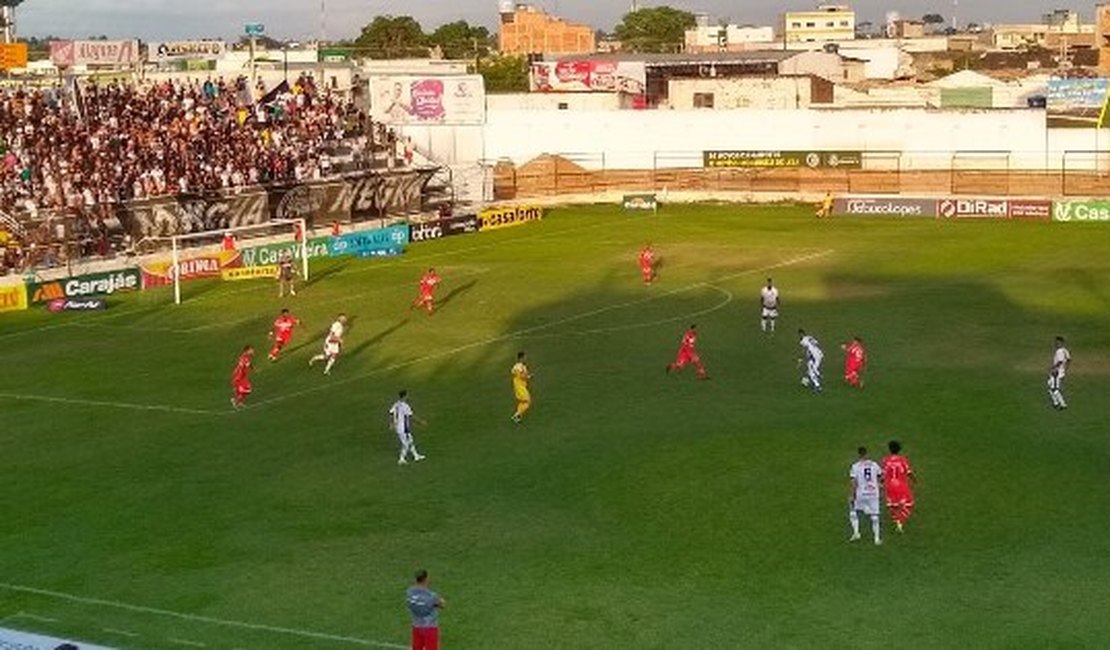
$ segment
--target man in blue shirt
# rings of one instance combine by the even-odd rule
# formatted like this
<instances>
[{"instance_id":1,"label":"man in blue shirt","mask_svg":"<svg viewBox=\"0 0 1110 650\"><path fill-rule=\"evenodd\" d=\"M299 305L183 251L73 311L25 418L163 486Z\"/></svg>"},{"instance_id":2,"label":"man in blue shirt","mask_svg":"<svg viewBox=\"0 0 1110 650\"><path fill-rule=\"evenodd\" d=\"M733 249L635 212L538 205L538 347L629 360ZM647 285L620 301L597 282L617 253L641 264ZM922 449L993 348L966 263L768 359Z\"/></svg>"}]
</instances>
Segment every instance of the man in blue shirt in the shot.
<instances>
[{"instance_id":1,"label":"man in blue shirt","mask_svg":"<svg viewBox=\"0 0 1110 650\"><path fill-rule=\"evenodd\" d=\"M410 611L412 619L412 650L439 650L438 610L444 607L445 603L440 596L428 588L428 572L422 569L416 573L416 583L406 591L406 603Z\"/></svg>"}]
</instances>

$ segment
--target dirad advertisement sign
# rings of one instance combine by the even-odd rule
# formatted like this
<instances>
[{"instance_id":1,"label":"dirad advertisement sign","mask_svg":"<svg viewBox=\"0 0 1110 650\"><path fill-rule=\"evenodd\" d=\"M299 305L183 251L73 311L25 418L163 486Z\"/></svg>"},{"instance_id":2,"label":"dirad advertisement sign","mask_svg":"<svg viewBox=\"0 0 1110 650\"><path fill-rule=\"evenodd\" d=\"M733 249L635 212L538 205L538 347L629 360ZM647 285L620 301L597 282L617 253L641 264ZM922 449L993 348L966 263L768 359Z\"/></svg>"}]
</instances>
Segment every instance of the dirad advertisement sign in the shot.
<instances>
[{"instance_id":1,"label":"dirad advertisement sign","mask_svg":"<svg viewBox=\"0 0 1110 650\"><path fill-rule=\"evenodd\" d=\"M410 224L410 241L415 242L420 242L438 239L445 237L478 232L479 224L477 215L469 215L421 223Z\"/></svg>"},{"instance_id":2,"label":"dirad advertisement sign","mask_svg":"<svg viewBox=\"0 0 1110 650\"><path fill-rule=\"evenodd\" d=\"M68 40L50 42L50 59L57 67L69 67L77 65L112 65L117 66L132 65L139 62L139 46L137 40L96 41L84 40Z\"/></svg>"},{"instance_id":3,"label":"dirad advertisement sign","mask_svg":"<svg viewBox=\"0 0 1110 650\"><path fill-rule=\"evenodd\" d=\"M434 77L401 76L375 77L370 79L371 115L375 121L392 125L435 124L468 125L479 125L485 123L485 93L483 77L476 75L458 75Z\"/></svg>"},{"instance_id":4,"label":"dirad advertisement sign","mask_svg":"<svg viewBox=\"0 0 1110 650\"><path fill-rule=\"evenodd\" d=\"M1110 221L1110 201L1104 200L1088 200L1084 201L1058 201L1053 203L1052 217L1055 222L1103 222Z\"/></svg>"},{"instance_id":5,"label":"dirad advertisement sign","mask_svg":"<svg viewBox=\"0 0 1110 650\"><path fill-rule=\"evenodd\" d=\"M753 151L731 150L703 151L703 163L705 168L779 168L796 169L800 168L821 169L862 169L862 152L858 151Z\"/></svg>"},{"instance_id":6,"label":"dirad advertisement sign","mask_svg":"<svg viewBox=\"0 0 1110 650\"><path fill-rule=\"evenodd\" d=\"M530 205L512 206L500 208L490 208L481 211L478 216L480 231L486 231L515 226L542 219L544 210L541 206Z\"/></svg>"},{"instance_id":7,"label":"dirad advertisement sign","mask_svg":"<svg viewBox=\"0 0 1110 650\"><path fill-rule=\"evenodd\" d=\"M945 199L938 202L938 216L945 218L999 218L1004 219L1010 217L1009 201L1005 199L963 198L954 198L952 199Z\"/></svg>"},{"instance_id":8,"label":"dirad advertisement sign","mask_svg":"<svg viewBox=\"0 0 1110 650\"><path fill-rule=\"evenodd\" d=\"M35 283L29 286L29 299L32 304L51 303L58 300L86 298L92 296L106 296L121 292L137 291L142 288L142 277L139 268L126 268L117 271L82 275L58 280Z\"/></svg>"},{"instance_id":9,"label":"dirad advertisement sign","mask_svg":"<svg viewBox=\"0 0 1110 650\"><path fill-rule=\"evenodd\" d=\"M937 201L930 199L873 198L836 198L833 203L833 216L893 217L924 217L935 218L937 214Z\"/></svg>"},{"instance_id":10,"label":"dirad advertisement sign","mask_svg":"<svg viewBox=\"0 0 1110 650\"><path fill-rule=\"evenodd\" d=\"M584 60L572 61L544 61L532 63L530 71L530 92L616 92L637 95L644 95L646 87L646 65L642 62L627 62Z\"/></svg>"}]
</instances>

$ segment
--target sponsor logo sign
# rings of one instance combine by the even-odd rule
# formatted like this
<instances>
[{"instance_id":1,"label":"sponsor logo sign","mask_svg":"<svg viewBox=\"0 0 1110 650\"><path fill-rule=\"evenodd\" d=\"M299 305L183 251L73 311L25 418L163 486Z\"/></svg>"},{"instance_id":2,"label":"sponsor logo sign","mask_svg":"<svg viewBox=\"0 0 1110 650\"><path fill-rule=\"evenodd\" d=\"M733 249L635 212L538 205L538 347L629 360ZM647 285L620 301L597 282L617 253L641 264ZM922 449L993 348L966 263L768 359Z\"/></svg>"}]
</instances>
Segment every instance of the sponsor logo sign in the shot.
<instances>
[{"instance_id":1,"label":"sponsor logo sign","mask_svg":"<svg viewBox=\"0 0 1110 650\"><path fill-rule=\"evenodd\" d=\"M211 60L216 59L224 54L226 47L224 42L211 40L193 40L189 41L179 41L148 44L148 60L206 59Z\"/></svg>"},{"instance_id":2,"label":"sponsor logo sign","mask_svg":"<svg viewBox=\"0 0 1110 650\"><path fill-rule=\"evenodd\" d=\"M1030 219L1049 220L1052 215L1052 205L1051 201L1041 200L1009 199L1009 217L1016 219Z\"/></svg>"},{"instance_id":3,"label":"sponsor logo sign","mask_svg":"<svg viewBox=\"0 0 1110 650\"><path fill-rule=\"evenodd\" d=\"M937 217L937 201L928 199L876 198L836 198L833 203L833 216L893 217Z\"/></svg>"},{"instance_id":4,"label":"sponsor logo sign","mask_svg":"<svg viewBox=\"0 0 1110 650\"><path fill-rule=\"evenodd\" d=\"M139 48L138 41L134 40L100 41L77 40L75 41L54 41L50 43L50 57L52 62L59 67L68 67L76 65L114 65L118 66L135 64L139 62Z\"/></svg>"},{"instance_id":5,"label":"sponsor logo sign","mask_svg":"<svg viewBox=\"0 0 1110 650\"><path fill-rule=\"evenodd\" d=\"M624 210L649 210L654 211L658 209L658 203L656 194L631 194L623 196L622 205Z\"/></svg>"},{"instance_id":6,"label":"sponsor logo sign","mask_svg":"<svg viewBox=\"0 0 1110 650\"><path fill-rule=\"evenodd\" d=\"M540 206L530 205L512 206L500 208L491 208L483 210L478 215L480 232L515 226L543 219L544 209Z\"/></svg>"},{"instance_id":7,"label":"sponsor logo sign","mask_svg":"<svg viewBox=\"0 0 1110 650\"><path fill-rule=\"evenodd\" d=\"M1101 222L1110 221L1110 201L1088 200L1090 201L1058 201L1053 204L1052 217L1054 221L1063 222Z\"/></svg>"},{"instance_id":8,"label":"sponsor logo sign","mask_svg":"<svg viewBox=\"0 0 1110 650\"><path fill-rule=\"evenodd\" d=\"M186 281L204 278L212 278L221 276L223 269L240 267L242 262L239 251L219 251L221 252L187 258L179 260L180 281ZM164 260L141 266L142 284L143 289L154 287L172 285L174 277L174 268L172 260Z\"/></svg>"},{"instance_id":9,"label":"sponsor logo sign","mask_svg":"<svg viewBox=\"0 0 1110 650\"><path fill-rule=\"evenodd\" d=\"M25 43L5 43L0 45L0 70L7 70L26 67L28 62L28 45Z\"/></svg>"},{"instance_id":10,"label":"sponsor logo sign","mask_svg":"<svg viewBox=\"0 0 1110 650\"><path fill-rule=\"evenodd\" d=\"M328 248L330 256L355 255L361 257L384 256L400 255L409 241L409 224L401 224L387 228L351 233L329 239Z\"/></svg>"},{"instance_id":11,"label":"sponsor logo sign","mask_svg":"<svg viewBox=\"0 0 1110 650\"><path fill-rule=\"evenodd\" d=\"M296 261L301 259L301 245L295 241L281 244L274 244L245 248L241 250L241 266L247 267L256 266L269 266L278 264L282 255L288 252ZM328 245L331 238L327 237L316 237L308 240L306 244L307 255L309 259L330 256Z\"/></svg>"},{"instance_id":12,"label":"sponsor logo sign","mask_svg":"<svg viewBox=\"0 0 1110 650\"><path fill-rule=\"evenodd\" d=\"M530 71L530 92L616 92L634 95L643 95L646 87L646 64L642 62L622 61L573 60L575 61L544 61L532 63Z\"/></svg>"},{"instance_id":13,"label":"sponsor logo sign","mask_svg":"<svg viewBox=\"0 0 1110 650\"><path fill-rule=\"evenodd\" d=\"M272 279L277 277L279 267L276 265L260 265L258 266L247 266L235 268L228 268L222 269L221 274L222 279L226 281L236 281L258 279L263 278Z\"/></svg>"},{"instance_id":14,"label":"sponsor logo sign","mask_svg":"<svg viewBox=\"0 0 1110 650\"><path fill-rule=\"evenodd\" d=\"M47 310L53 313L59 313L65 311L96 311L106 309L106 300L99 298L88 298L80 300L60 299L49 301L46 306Z\"/></svg>"},{"instance_id":15,"label":"sponsor logo sign","mask_svg":"<svg viewBox=\"0 0 1110 650\"><path fill-rule=\"evenodd\" d=\"M452 236L477 232L479 228L479 221L476 215L463 216L421 223L410 224L410 241L415 242L427 241Z\"/></svg>"},{"instance_id":16,"label":"sponsor logo sign","mask_svg":"<svg viewBox=\"0 0 1110 650\"><path fill-rule=\"evenodd\" d=\"M478 125L484 123L486 113L484 79L480 75L423 76L392 76L374 77L370 79L371 109L373 120L388 124L457 124Z\"/></svg>"},{"instance_id":17,"label":"sponsor logo sign","mask_svg":"<svg viewBox=\"0 0 1110 650\"><path fill-rule=\"evenodd\" d=\"M862 153L858 151L762 151L716 150L703 152L703 162L705 168L793 168L830 169L835 168L858 169L862 168Z\"/></svg>"},{"instance_id":18,"label":"sponsor logo sign","mask_svg":"<svg viewBox=\"0 0 1110 650\"><path fill-rule=\"evenodd\" d=\"M938 202L938 213L941 218L1009 218L1009 202L1005 199L946 199Z\"/></svg>"},{"instance_id":19,"label":"sponsor logo sign","mask_svg":"<svg viewBox=\"0 0 1110 650\"><path fill-rule=\"evenodd\" d=\"M129 268L107 273L97 273L71 277L66 279L33 284L29 288L30 302L34 304L47 303L61 299L108 295L119 292L138 291L142 286L142 277L138 268Z\"/></svg>"},{"instance_id":20,"label":"sponsor logo sign","mask_svg":"<svg viewBox=\"0 0 1110 650\"><path fill-rule=\"evenodd\" d=\"M0 312L24 310L28 307L27 287L22 283L19 284L8 286L0 286Z\"/></svg>"}]
</instances>

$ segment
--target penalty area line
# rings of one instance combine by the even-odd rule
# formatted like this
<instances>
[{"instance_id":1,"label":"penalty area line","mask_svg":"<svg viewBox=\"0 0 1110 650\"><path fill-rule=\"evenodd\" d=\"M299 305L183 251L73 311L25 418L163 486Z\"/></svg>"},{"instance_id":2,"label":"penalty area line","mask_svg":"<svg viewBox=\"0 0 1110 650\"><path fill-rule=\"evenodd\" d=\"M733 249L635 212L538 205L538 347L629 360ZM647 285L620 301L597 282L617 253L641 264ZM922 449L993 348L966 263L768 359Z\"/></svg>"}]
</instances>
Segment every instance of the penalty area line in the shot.
<instances>
[{"instance_id":1,"label":"penalty area line","mask_svg":"<svg viewBox=\"0 0 1110 650\"><path fill-rule=\"evenodd\" d=\"M7 583L0 583L0 588L8 591L46 597L86 605L100 606L138 613L154 615L186 621L291 636L371 647L405 650L408 646L388 642L369 640L356 637L310 630L277 626L198 615L110 600L86 597L73 594Z\"/></svg>"},{"instance_id":2,"label":"penalty area line","mask_svg":"<svg viewBox=\"0 0 1110 650\"><path fill-rule=\"evenodd\" d=\"M374 376L461 353L473 349L525 336L530 334L581 320L607 312L634 306L700 288L711 288L722 291L714 284L733 279L763 273L825 257L835 252L832 248L790 258L773 264L729 274L709 281L700 282L642 298L610 305L545 323L477 341L392 364L365 373L260 401L248 406L247 410L257 409L292 399L319 392Z\"/></svg>"},{"instance_id":3,"label":"penalty area line","mask_svg":"<svg viewBox=\"0 0 1110 650\"><path fill-rule=\"evenodd\" d=\"M148 405L122 402L106 401L27 394L0 392L0 399L54 403L60 404L109 408L144 411L174 413L193 415L226 415L228 412L163 405Z\"/></svg>"}]
</instances>

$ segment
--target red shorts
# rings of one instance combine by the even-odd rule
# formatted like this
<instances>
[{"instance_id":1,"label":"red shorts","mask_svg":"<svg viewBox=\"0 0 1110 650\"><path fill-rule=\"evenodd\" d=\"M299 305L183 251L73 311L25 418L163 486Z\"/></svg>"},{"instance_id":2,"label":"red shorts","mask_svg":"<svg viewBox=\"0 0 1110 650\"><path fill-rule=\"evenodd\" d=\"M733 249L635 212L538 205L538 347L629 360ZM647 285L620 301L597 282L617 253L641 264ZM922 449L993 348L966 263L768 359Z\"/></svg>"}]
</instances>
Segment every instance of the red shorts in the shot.
<instances>
[{"instance_id":1,"label":"red shorts","mask_svg":"<svg viewBox=\"0 0 1110 650\"><path fill-rule=\"evenodd\" d=\"M914 505L914 498L911 489L906 485L888 485L886 489L886 493L888 505Z\"/></svg>"},{"instance_id":2,"label":"red shorts","mask_svg":"<svg viewBox=\"0 0 1110 650\"><path fill-rule=\"evenodd\" d=\"M252 393L252 386L250 382L245 380L243 381L239 381L233 382L233 387L237 395L246 395Z\"/></svg>"},{"instance_id":3,"label":"red shorts","mask_svg":"<svg viewBox=\"0 0 1110 650\"><path fill-rule=\"evenodd\" d=\"M651 275L653 272L653 268L650 266L643 265L645 266L641 266L641 273L644 275Z\"/></svg>"},{"instance_id":4,"label":"red shorts","mask_svg":"<svg viewBox=\"0 0 1110 650\"><path fill-rule=\"evenodd\" d=\"M428 290L421 290L420 295L420 299L423 301L429 301L433 300L434 296L432 291Z\"/></svg>"},{"instance_id":5,"label":"red shorts","mask_svg":"<svg viewBox=\"0 0 1110 650\"><path fill-rule=\"evenodd\" d=\"M854 363L847 363L845 366L845 375L854 374L858 374L862 369L862 364Z\"/></svg>"},{"instance_id":6,"label":"red shorts","mask_svg":"<svg viewBox=\"0 0 1110 650\"><path fill-rule=\"evenodd\" d=\"M680 349L680 350L674 364L675 366L680 368L689 363L700 364L700 359L696 351L687 349Z\"/></svg>"},{"instance_id":7,"label":"red shorts","mask_svg":"<svg viewBox=\"0 0 1110 650\"><path fill-rule=\"evenodd\" d=\"M284 336L275 338L275 347L281 348L287 345L290 340L290 336Z\"/></svg>"},{"instance_id":8,"label":"red shorts","mask_svg":"<svg viewBox=\"0 0 1110 650\"><path fill-rule=\"evenodd\" d=\"M412 650L439 650L439 628L422 628L412 627Z\"/></svg>"}]
</instances>

